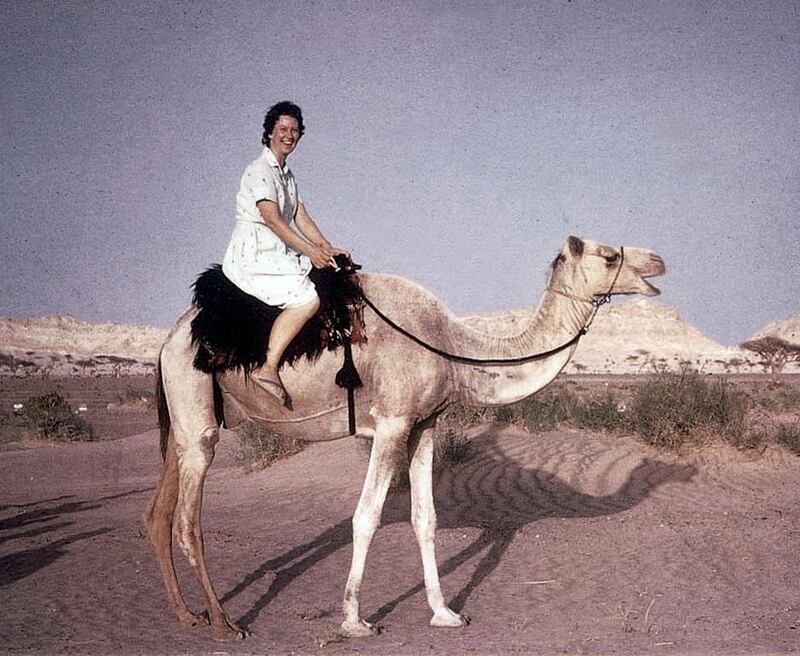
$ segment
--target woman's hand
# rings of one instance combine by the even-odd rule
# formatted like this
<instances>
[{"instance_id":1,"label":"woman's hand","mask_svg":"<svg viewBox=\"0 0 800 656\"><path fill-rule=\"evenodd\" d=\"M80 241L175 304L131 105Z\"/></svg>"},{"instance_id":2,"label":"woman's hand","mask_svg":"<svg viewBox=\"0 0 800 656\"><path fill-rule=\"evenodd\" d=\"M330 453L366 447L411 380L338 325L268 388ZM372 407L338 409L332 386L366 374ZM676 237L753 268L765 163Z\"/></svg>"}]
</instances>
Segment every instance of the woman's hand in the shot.
<instances>
[{"instance_id":1,"label":"woman's hand","mask_svg":"<svg viewBox=\"0 0 800 656\"><path fill-rule=\"evenodd\" d=\"M318 269L322 269L328 267L336 267L336 264L333 258L334 254L330 249L323 246L316 245L312 245L308 250L307 254L313 266Z\"/></svg>"},{"instance_id":2,"label":"woman's hand","mask_svg":"<svg viewBox=\"0 0 800 656\"><path fill-rule=\"evenodd\" d=\"M329 242L325 241L319 245L322 250L329 260L330 264L334 269L338 269L338 266L335 260L335 256L340 255L345 255L350 260L350 253L343 249L332 246Z\"/></svg>"}]
</instances>

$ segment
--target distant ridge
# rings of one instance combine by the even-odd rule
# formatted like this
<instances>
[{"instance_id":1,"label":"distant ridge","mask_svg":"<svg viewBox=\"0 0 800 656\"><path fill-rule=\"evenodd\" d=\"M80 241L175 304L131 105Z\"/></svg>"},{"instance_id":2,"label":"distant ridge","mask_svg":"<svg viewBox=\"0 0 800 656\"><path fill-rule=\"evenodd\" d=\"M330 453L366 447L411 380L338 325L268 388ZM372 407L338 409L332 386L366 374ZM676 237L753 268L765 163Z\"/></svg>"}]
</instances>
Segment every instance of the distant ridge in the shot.
<instances>
[{"instance_id":1,"label":"distant ridge","mask_svg":"<svg viewBox=\"0 0 800 656\"><path fill-rule=\"evenodd\" d=\"M7 352L47 351L80 356L111 355L140 360L155 360L168 331L154 327L129 324L99 323L84 322L67 315L57 315L31 319L11 319L0 316L0 351Z\"/></svg>"},{"instance_id":2,"label":"distant ridge","mask_svg":"<svg viewBox=\"0 0 800 656\"><path fill-rule=\"evenodd\" d=\"M760 372L764 370L754 353L720 345L686 322L675 309L645 299L602 307L589 332L581 341L566 371L574 373L641 373L663 368L676 369L685 366L709 373L729 372L733 373ZM0 319L0 373L24 373L48 368L56 375L98 373L119 372L123 362L126 371L151 372L168 330L144 325L84 322L68 315L57 315L30 319ZM514 335L530 320L532 309L467 316L465 321L479 330L500 335ZM795 343L800 343L800 315L788 319L771 322L753 336L776 335ZM800 371L800 364L787 365L787 372Z\"/></svg>"},{"instance_id":3,"label":"distant ridge","mask_svg":"<svg viewBox=\"0 0 800 656\"><path fill-rule=\"evenodd\" d=\"M735 347L726 347L709 338L685 321L676 310L653 301L641 299L602 307L587 335L580 341L573 358L567 367L566 372L609 373L632 373L649 372L666 367L673 370L686 366L709 373L732 372L761 372L763 368L755 354ZM508 335L518 332L531 317L533 310L525 309L509 313L501 312L467 317L466 321L478 329ZM800 316L776 324L787 325L797 330L800 320Z\"/></svg>"},{"instance_id":4,"label":"distant ridge","mask_svg":"<svg viewBox=\"0 0 800 656\"><path fill-rule=\"evenodd\" d=\"M768 324L758 331L752 338L767 336L774 336L779 337L791 343L800 344L800 314L788 319L775 321Z\"/></svg>"}]
</instances>

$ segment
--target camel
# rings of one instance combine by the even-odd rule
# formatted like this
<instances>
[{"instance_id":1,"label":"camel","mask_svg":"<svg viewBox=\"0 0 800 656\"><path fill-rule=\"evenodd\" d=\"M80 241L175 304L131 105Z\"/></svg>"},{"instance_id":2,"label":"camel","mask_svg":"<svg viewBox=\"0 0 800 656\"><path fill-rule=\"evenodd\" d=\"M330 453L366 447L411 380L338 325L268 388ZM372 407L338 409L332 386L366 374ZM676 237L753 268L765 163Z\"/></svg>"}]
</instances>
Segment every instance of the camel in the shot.
<instances>
[{"instance_id":1,"label":"camel","mask_svg":"<svg viewBox=\"0 0 800 656\"><path fill-rule=\"evenodd\" d=\"M411 521L422 557L424 585L432 615L432 627L459 627L468 624L468 618L448 607L441 589L435 551L436 512L433 501L433 435L437 416L452 403L476 406L506 405L527 397L549 384L567 364L577 345L577 337L594 317L600 299L612 294L656 296L661 292L645 279L664 274L663 260L649 249L608 247L592 241L569 236L552 264L548 284L528 324L515 336L499 337L477 331L451 313L439 299L423 288L399 276L364 274L359 278L366 298L410 333L441 350L467 358L496 360L491 363L454 360L428 350L390 326L369 308L365 308L366 343L353 348L353 357L364 385L356 391L357 435L372 438L372 447L363 488L353 516L352 561L344 592L342 633L350 637L374 636L380 629L364 620L358 601L369 546L378 527L394 469L404 450L408 455L411 490ZM162 413L162 432L164 463L159 482L145 516L145 524L166 588L169 605L183 628L207 623L204 617L190 611L181 594L172 559L172 534L185 554L204 593L213 639L244 638L247 632L225 613L206 569L201 518L203 484L219 438L221 404L228 427L246 418L275 432L316 442L349 437L346 393L333 382L342 358L337 352L326 352L313 362L302 360L280 372L293 403L289 410L235 369L215 377L194 369L190 325L196 310L191 308L182 315L162 346L159 363L159 382L168 413ZM546 357L523 359L537 353L547 353ZM522 359L509 365L503 359Z\"/></svg>"}]
</instances>

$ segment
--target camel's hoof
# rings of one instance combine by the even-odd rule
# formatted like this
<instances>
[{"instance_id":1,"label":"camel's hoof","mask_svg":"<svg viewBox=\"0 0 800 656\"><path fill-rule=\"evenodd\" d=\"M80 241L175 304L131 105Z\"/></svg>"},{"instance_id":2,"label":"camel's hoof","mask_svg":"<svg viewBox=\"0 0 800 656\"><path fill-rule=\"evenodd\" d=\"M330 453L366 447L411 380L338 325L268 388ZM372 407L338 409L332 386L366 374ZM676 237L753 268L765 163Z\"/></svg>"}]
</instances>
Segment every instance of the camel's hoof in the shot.
<instances>
[{"instance_id":1,"label":"camel's hoof","mask_svg":"<svg viewBox=\"0 0 800 656\"><path fill-rule=\"evenodd\" d=\"M456 613L448 608L443 608L445 609L436 612L430 621L430 625L434 627L451 628L459 628L469 625L470 619L465 615Z\"/></svg>"},{"instance_id":2,"label":"camel's hoof","mask_svg":"<svg viewBox=\"0 0 800 656\"><path fill-rule=\"evenodd\" d=\"M226 623L212 626L211 630L212 638L216 641L222 642L236 640L244 640L249 634L249 632L228 619Z\"/></svg>"},{"instance_id":3,"label":"camel's hoof","mask_svg":"<svg viewBox=\"0 0 800 656\"><path fill-rule=\"evenodd\" d=\"M343 635L355 638L378 636L381 632L381 628L378 626L367 622L359 618L356 622L346 621L341 625Z\"/></svg>"},{"instance_id":4,"label":"camel's hoof","mask_svg":"<svg viewBox=\"0 0 800 656\"><path fill-rule=\"evenodd\" d=\"M189 629L201 626L207 626L209 623L208 619L203 615L193 613L188 610L178 615L178 624L181 629Z\"/></svg>"}]
</instances>

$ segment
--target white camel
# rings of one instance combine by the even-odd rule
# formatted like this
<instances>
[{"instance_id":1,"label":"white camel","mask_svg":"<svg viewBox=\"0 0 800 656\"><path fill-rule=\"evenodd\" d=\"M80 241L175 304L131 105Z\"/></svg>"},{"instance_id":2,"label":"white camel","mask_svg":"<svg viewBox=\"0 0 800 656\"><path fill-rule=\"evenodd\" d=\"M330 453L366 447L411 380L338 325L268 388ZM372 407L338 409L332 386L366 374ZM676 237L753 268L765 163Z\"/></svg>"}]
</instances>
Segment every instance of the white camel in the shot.
<instances>
[{"instance_id":1,"label":"white camel","mask_svg":"<svg viewBox=\"0 0 800 656\"><path fill-rule=\"evenodd\" d=\"M359 592L369 546L379 524L382 510L395 466L405 448L409 456L411 489L411 521L421 551L427 599L433 613L431 626L460 627L469 620L449 608L441 590L435 552L436 514L433 501L433 430L437 416L452 403L477 406L504 405L528 397L552 381L568 362L577 342L544 358L513 364L478 364L450 360L423 348L385 323L371 309L365 309L366 343L353 349L354 360L365 386L356 392L358 434L374 438L368 468L354 516L352 562L345 588L343 632L349 636L369 636L379 629L364 620L359 605ZM662 259L651 251L635 248L615 248L569 236L553 263L548 285L527 326L515 337L497 337L477 331L456 317L430 292L401 277L371 274L359 276L365 295L406 330L444 351L476 359L511 359L548 351L573 339L596 312L596 301L608 293L657 295L660 291L644 279L665 273ZM169 604L182 627L205 623L205 619L189 610L180 591L172 559L172 533L190 562L205 596L213 637L222 640L246 634L223 610L206 569L201 522L202 487L220 435L212 376L194 369L190 325L196 309L186 310L166 339L160 355L160 375L168 411L164 425L164 464L158 485L145 517L146 526L167 590ZM349 436L346 392L333 383L341 362L341 354L326 351L316 362L301 361L280 373L294 404L290 411L236 371L217 376L228 424L246 418L276 432L312 441L326 441Z\"/></svg>"}]
</instances>

